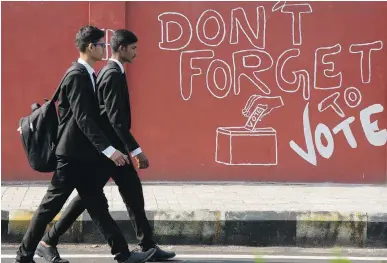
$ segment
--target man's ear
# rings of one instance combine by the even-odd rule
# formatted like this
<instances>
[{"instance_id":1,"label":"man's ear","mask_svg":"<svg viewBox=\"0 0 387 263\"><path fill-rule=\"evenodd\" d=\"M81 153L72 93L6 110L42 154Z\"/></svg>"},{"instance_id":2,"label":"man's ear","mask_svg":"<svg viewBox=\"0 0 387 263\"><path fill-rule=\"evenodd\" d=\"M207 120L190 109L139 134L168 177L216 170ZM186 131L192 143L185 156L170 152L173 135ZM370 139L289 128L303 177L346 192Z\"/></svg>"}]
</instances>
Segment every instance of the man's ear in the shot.
<instances>
[{"instance_id":1,"label":"man's ear","mask_svg":"<svg viewBox=\"0 0 387 263\"><path fill-rule=\"evenodd\" d=\"M119 49L120 51L124 51L124 53L127 49L124 45L120 45Z\"/></svg>"},{"instance_id":2,"label":"man's ear","mask_svg":"<svg viewBox=\"0 0 387 263\"><path fill-rule=\"evenodd\" d=\"M89 51L93 51L92 50L94 47L95 46L91 43L90 43L87 48Z\"/></svg>"}]
</instances>

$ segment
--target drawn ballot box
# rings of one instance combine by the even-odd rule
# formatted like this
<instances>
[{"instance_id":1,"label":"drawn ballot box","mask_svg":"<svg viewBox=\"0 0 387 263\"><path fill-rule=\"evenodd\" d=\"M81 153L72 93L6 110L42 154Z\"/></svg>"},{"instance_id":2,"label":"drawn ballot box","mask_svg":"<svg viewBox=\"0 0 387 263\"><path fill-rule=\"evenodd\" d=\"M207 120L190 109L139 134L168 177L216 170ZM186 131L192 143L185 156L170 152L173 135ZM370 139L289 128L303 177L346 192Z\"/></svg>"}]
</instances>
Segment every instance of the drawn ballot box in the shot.
<instances>
[{"instance_id":1,"label":"drawn ballot box","mask_svg":"<svg viewBox=\"0 0 387 263\"><path fill-rule=\"evenodd\" d=\"M261 166L277 165L277 136L276 131L272 128L256 128L252 130L245 127L219 127L216 131L216 149L215 158L216 162L228 165L263 165Z\"/></svg>"},{"instance_id":2,"label":"drawn ballot box","mask_svg":"<svg viewBox=\"0 0 387 263\"><path fill-rule=\"evenodd\" d=\"M221 127L216 129L216 144L215 161L227 165L260 165L262 166L277 165L278 161L278 150L276 130L270 127L262 128L257 127L263 117L268 115L274 108L278 108L283 106L282 97L278 96L274 97L270 97L257 95L251 95L247 102L241 114L248 119L243 127Z\"/></svg>"}]
</instances>

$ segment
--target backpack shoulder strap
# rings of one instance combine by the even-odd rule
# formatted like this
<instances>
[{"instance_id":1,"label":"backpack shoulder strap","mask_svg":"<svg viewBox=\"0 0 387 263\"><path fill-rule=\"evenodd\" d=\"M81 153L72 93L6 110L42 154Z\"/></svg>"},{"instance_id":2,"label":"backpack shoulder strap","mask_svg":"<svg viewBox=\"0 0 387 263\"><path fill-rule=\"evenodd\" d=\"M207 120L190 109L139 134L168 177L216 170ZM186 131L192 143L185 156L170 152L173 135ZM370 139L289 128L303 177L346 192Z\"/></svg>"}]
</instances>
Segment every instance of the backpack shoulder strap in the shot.
<instances>
[{"instance_id":1,"label":"backpack shoulder strap","mask_svg":"<svg viewBox=\"0 0 387 263\"><path fill-rule=\"evenodd\" d=\"M58 98L60 93L61 87L64 81L70 73L76 71L80 71L81 73L81 69L78 67L74 65L67 70L54 94L51 100L51 101L55 103L56 102Z\"/></svg>"}]
</instances>

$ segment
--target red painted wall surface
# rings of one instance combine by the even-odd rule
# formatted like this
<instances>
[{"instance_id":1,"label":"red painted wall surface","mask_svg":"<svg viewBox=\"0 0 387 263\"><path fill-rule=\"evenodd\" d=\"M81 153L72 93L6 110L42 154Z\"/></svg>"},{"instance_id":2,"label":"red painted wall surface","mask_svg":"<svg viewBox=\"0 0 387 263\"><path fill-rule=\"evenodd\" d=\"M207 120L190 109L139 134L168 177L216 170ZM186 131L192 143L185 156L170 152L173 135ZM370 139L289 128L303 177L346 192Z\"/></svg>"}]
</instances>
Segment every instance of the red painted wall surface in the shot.
<instances>
[{"instance_id":1,"label":"red painted wall surface","mask_svg":"<svg viewBox=\"0 0 387 263\"><path fill-rule=\"evenodd\" d=\"M77 55L73 45L75 32L83 24L90 22L110 32L116 28L124 27L135 32L139 38L138 56L132 65L127 66L133 116L133 131L142 148L149 157L151 168L139 172L143 180L230 180L308 182L386 183L386 142L387 138L385 105L386 77L386 39L387 5L383 3L353 2L180 2L74 3L8 3L2 3L3 38L2 107L2 180L42 180L51 177L33 172L27 164L16 129L18 119L27 113L32 102L51 95L67 66ZM245 114L241 113L250 98L257 99ZM255 112L260 120L255 124ZM260 116L258 109L265 110ZM21 77L21 71L27 72Z\"/></svg>"}]
</instances>

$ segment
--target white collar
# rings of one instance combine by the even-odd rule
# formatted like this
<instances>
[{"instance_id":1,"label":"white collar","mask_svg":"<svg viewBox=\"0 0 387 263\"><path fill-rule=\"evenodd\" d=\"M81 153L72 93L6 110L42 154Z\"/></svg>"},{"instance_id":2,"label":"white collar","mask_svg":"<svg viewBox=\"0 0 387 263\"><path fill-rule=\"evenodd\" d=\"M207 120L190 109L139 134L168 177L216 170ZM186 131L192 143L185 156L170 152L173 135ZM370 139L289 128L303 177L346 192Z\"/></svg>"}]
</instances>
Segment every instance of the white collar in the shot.
<instances>
[{"instance_id":1,"label":"white collar","mask_svg":"<svg viewBox=\"0 0 387 263\"><path fill-rule=\"evenodd\" d=\"M85 60L84 60L80 58L78 59L78 63L79 63L85 66L89 74L91 75L96 72L94 70Z\"/></svg>"},{"instance_id":2,"label":"white collar","mask_svg":"<svg viewBox=\"0 0 387 263\"><path fill-rule=\"evenodd\" d=\"M118 64L118 65L120 68L123 74L124 73L125 73L123 66L121 62L115 59L110 58L109 60L113 61Z\"/></svg>"}]
</instances>

